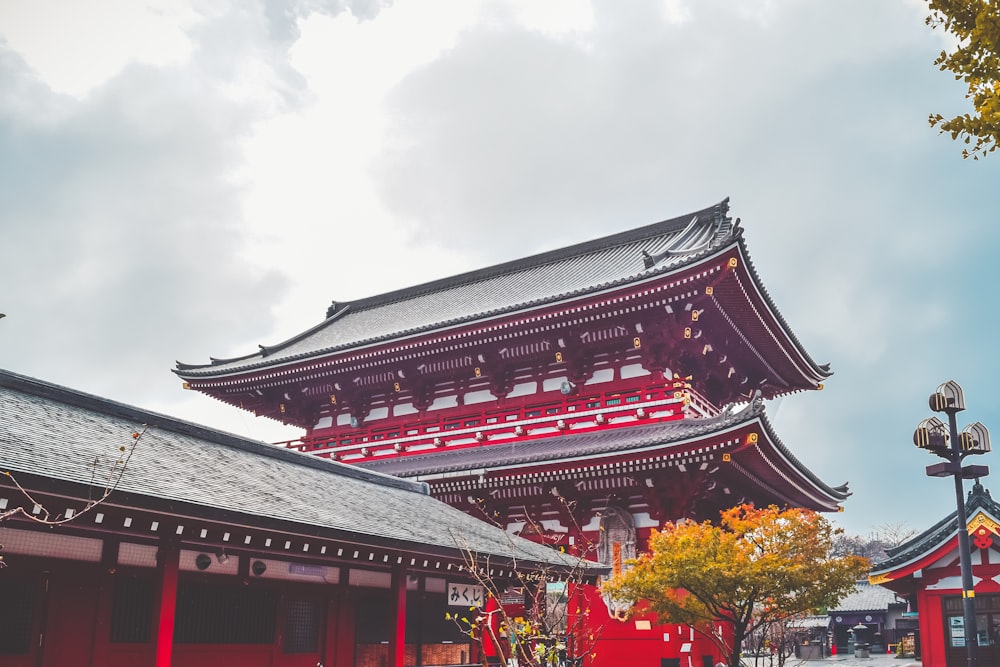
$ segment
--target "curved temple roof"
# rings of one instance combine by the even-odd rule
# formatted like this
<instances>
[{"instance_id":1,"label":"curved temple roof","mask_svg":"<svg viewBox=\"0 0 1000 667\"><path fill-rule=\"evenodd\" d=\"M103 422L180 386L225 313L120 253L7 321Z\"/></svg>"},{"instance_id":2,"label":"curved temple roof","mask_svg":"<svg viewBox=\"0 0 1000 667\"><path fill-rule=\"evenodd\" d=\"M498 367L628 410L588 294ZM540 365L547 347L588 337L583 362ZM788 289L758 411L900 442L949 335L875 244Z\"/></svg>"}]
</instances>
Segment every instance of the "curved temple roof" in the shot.
<instances>
[{"instance_id":1,"label":"curved temple roof","mask_svg":"<svg viewBox=\"0 0 1000 667\"><path fill-rule=\"evenodd\" d=\"M742 229L728 217L728 199L699 211L632 230L451 277L331 307L326 321L276 346L260 346L259 352L235 359L212 359L208 365L178 363L175 374L190 379L224 376L297 361L442 328L593 293L679 270L702 258L742 243ZM785 323L752 268L748 266L761 297L814 375L819 378L830 376L828 368L813 362Z\"/></svg>"},{"instance_id":2,"label":"curved temple roof","mask_svg":"<svg viewBox=\"0 0 1000 667\"><path fill-rule=\"evenodd\" d=\"M741 410L728 409L717 417L656 423L648 425L575 434L565 434L508 443L500 443L415 456L395 457L355 464L366 469L417 480L474 475L487 468L492 472L533 467L543 463L578 462L591 458L607 462L609 455L632 455L648 452L683 451L692 444L701 444L713 435L721 435L749 425L758 426L764 434L754 449L733 454L733 461L761 486L769 486L790 503L820 511L832 511L850 495L846 484L831 488L801 463L776 436L764 410L763 401L757 399ZM767 456L760 454L760 448L768 448Z\"/></svg>"},{"instance_id":3,"label":"curved temple roof","mask_svg":"<svg viewBox=\"0 0 1000 667\"><path fill-rule=\"evenodd\" d=\"M957 509L920 534L896 547L887 550L888 558L880 563L874 564L869 575L869 580L876 584L883 584L906 577L922 567L922 563L957 539L959 525ZM988 524L995 528L1000 528L1000 505L992 499L990 492L977 481L967 495L965 506L968 527L986 519Z\"/></svg>"}]
</instances>

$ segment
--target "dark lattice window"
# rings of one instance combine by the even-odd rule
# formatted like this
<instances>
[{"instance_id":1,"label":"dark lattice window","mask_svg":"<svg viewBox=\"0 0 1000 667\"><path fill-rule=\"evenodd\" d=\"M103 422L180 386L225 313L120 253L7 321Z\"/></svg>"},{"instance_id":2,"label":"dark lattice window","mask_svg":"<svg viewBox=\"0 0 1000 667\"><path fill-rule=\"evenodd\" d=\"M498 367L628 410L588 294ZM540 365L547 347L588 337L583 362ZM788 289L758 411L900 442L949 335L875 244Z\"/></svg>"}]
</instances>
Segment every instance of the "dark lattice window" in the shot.
<instances>
[{"instance_id":1,"label":"dark lattice window","mask_svg":"<svg viewBox=\"0 0 1000 667\"><path fill-rule=\"evenodd\" d=\"M456 643L467 642L468 638L461 631L454 621L448 619L445 615L458 613L468 616L473 614L468 607L448 607L446 593L422 593L410 590L407 594L406 611L406 632L405 639L407 644L434 644L443 642Z\"/></svg>"},{"instance_id":2,"label":"dark lattice window","mask_svg":"<svg viewBox=\"0 0 1000 667\"><path fill-rule=\"evenodd\" d=\"M152 579L126 576L118 576L115 581L111 620L110 641L114 643L145 643L150 641L150 636L154 595L154 587Z\"/></svg>"},{"instance_id":3,"label":"dark lattice window","mask_svg":"<svg viewBox=\"0 0 1000 667\"><path fill-rule=\"evenodd\" d=\"M32 622L36 605L36 596L28 582L20 581L0 580L0 655L20 655L29 653L31 641Z\"/></svg>"},{"instance_id":4,"label":"dark lattice window","mask_svg":"<svg viewBox=\"0 0 1000 667\"><path fill-rule=\"evenodd\" d=\"M393 606L390 592L381 590L365 589L363 595L357 600L356 613L356 641L360 644L374 644L388 641L390 637L390 629L393 625Z\"/></svg>"},{"instance_id":5,"label":"dark lattice window","mask_svg":"<svg viewBox=\"0 0 1000 667\"><path fill-rule=\"evenodd\" d=\"M174 640L178 643L235 644L269 644L274 642L277 605L277 594L272 589L187 582L181 582L178 587Z\"/></svg>"},{"instance_id":6,"label":"dark lattice window","mask_svg":"<svg viewBox=\"0 0 1000 667\"><path fill-rule=\"evenodd\" d=\"M321 609L319 600L301 599L291 599L286 602L284 645L283 650L285 654L304 653L313 653L318 651L321 616Z\"/></svg>"}]
</instances>

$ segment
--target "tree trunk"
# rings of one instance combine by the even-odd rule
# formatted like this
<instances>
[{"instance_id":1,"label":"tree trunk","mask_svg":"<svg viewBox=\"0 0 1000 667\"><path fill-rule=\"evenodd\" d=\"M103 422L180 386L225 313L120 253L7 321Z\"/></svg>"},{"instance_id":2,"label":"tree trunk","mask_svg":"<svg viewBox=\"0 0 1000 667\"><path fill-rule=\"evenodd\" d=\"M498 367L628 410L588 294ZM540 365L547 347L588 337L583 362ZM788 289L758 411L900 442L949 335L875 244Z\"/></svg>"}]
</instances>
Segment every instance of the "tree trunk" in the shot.
<instances>
[{"instance_id":1,"label":"tree trunk","mask_svg":"<svg viewBox=\"0 0 1000 667\"><path fill-rule=\"evenodd\" d=\"M733 633L732 648L728 660L729 667L741 667L741 657L744 639L745 639L745 627L733 626Z\"/></svg>"}]
</instances>

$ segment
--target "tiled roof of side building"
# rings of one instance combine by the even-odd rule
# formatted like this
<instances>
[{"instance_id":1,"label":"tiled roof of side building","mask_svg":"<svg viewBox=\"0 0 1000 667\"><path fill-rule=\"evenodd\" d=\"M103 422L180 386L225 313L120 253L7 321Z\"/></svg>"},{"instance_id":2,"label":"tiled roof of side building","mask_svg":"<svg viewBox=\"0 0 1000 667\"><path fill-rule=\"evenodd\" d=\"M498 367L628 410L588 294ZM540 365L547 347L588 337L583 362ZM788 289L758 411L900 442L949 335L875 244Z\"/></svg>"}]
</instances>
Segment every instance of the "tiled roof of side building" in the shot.
<instances>
[{"instance_id":1,"label":"tiled roof of side building","mask_svg":"<svg viewBox=\"0 0 1000 667\"><path fill-rule=\"evenodd\" d=\"M899 602L894 592L881 586L872 585L866 582L859 582L856 586L855 590L850 593L835 606L830 608L830 613L839 612L843 613L854 612L885 610L892 604Z\"/></svg>"},{"instance_id":2,"label":"tiled roof of side building","mask_svg":"<svg viewBox=\"0 0 1000 667\"><path fill-rule=\"evenodd\" d=\"M870 576L875 577L892 571L922 557L942 544L956 534L958 529L957 509L918 535L895 547L887 549L887 559L873 565ZM967 495L965 510L967 520L971 520L982 510L995 521L1000 522L1000 505L992 499L990 492L977 480Z\"/></svg>"},{"instance_id":3,"label":"tiled roof of side building","mask_svg":"<svg viewBox=\"0 0 1000 667\"><path fill-rule=\"evenodd\" d=\"M765 429L778 454L787 461L788 468L827 502L840 502L851 495L846 486L830 487L797 460L777 437L766 417L762 401L756 400L741 410L728 409L717 417L666 422L632 427L622 427L580 434L561 434L503 444L498 443L477 447L462 448L428 454L394 457L355 464L366 469L413 479L422 479L441 474L451 474L487 468L493 470L567 459L605 458L610 454L640 453L648 449L660 449L669 444L681 445L714 433L720 433L756 421Z\"/></svg>"},{"instance_id":4,"label":"tiled roof of side building","mask_svg":"<svg viewBox=\"0 0 1000 667\"><path fill-rule=\"evenodd\" d=\"M131 444L132 434L148 425L109 503L117 497L146 498L154 507L167 502L192 512L220 512L254 525L257 519L311 527L309 531L385 542L399 543L402 548L453 553L468 547L479 554L558 564L560 556L549 548L512 537L500 529L457 510L431 497L425 484L403 480L232 435L6 371L0 369L0 468L22 478L46 478L80 485L84 500L94 478L94 460L99 458L98 472L120 455L118 446Z\"/></svg>"},{"instance_id":5,"label":"tiled roof of side building","mask_svg":"<svg viewBox=\"0 0 1000 667\"><path fill-rule=\"evenodd\" d=\"M380 295L336 305L324 322L284 342L273 346L261 346L259 352L233 359L214 359L206 365L178 363L175 372L182 377L195 378L222 375L291 362L444 327L584 295L679 269L740 240L742 230L728 218L728 199L704 210L606 237ZM827 367L814 364L802 350L801 353L823 378L829 374ZM784 328L788 329L776 308L768 304ZM763 299L771 301L764 289ZM794 344L800 347L790 331Z\"/></svg>"}]
</instances>

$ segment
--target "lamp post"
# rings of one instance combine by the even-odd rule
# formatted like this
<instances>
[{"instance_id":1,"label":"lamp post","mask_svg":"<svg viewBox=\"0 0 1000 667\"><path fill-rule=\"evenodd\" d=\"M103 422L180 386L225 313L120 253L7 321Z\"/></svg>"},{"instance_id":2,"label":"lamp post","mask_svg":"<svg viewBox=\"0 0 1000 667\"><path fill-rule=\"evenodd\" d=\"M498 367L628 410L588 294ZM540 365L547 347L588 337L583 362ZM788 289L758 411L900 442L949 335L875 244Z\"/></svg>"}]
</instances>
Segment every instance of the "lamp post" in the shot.
<instances>
[{"instance_id":1,"label":"lamp post","mask_svg":"<svg viewBox=\"0 0 1000 667\"><path fill-rule=\"evenodd\" d=\"M920 422L914 433L914 445L947 460L945 462L927 466L926 473L930 477L954 477L958 527L958 544L961 575L965 641L968 667L976 667L978 639L975 616L974 587L972 573L970 544L965 507L963 479L985 477L989 472L988 467L983 465L961 466L965 456L990 452L989 432L979 421L966 427L959 434L956 423L956 414L965 409L964 395L961 387L953 380L939 386L929 400L931 410L948 414L948 426L936 417L931 417Z\"/></svg>"}]
</instances>

